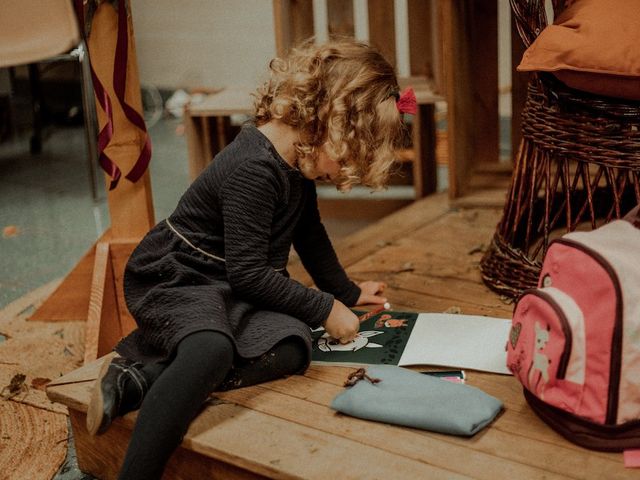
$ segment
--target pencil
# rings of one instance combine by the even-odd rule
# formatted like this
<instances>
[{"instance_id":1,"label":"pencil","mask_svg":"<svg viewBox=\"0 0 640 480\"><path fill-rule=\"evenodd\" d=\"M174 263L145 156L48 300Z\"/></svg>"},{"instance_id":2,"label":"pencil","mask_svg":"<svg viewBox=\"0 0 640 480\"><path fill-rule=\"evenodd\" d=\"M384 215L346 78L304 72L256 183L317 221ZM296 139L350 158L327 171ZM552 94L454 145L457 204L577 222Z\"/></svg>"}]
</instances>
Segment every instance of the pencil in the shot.
<instances>
[{"instance_id":1,"label":"pencil","mask_svg":"<svg viewBox=\"0 0 640 480\"><path fill-rule=\"evenodd\" d=\"M385 310L385 305L380 305L372 310L358 317L358 318L361 323L369 319L375 315Z\"/></svg>"}]
</instances>

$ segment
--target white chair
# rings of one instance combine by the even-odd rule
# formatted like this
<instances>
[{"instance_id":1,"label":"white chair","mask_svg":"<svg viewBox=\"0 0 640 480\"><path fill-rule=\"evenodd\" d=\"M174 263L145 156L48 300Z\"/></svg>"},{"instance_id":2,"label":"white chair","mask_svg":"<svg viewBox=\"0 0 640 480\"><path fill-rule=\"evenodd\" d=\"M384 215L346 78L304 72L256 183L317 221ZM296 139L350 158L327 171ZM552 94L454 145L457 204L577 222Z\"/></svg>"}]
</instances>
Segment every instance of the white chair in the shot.
<instances>
[{"instance_id":1,"label":"white chair","mask_svg":"<svg viewBox=\"0 0 640 480\"><path fill-rule=\"evenodd\" d=\"M89 164L92 196L96 199L97 125L90 70L86 47L79 30L77 20L71 0L49 0L45 3L32 0L26 0L21 2L3 1L0 17L0 68L28 64L32 96L34 130L30 144L32 153L40 153L42 144L41 100L40 96L38 63L64 61L79 61L82 73L82 93L87 150L87 155Z\"/></svg>"}]
</instances>

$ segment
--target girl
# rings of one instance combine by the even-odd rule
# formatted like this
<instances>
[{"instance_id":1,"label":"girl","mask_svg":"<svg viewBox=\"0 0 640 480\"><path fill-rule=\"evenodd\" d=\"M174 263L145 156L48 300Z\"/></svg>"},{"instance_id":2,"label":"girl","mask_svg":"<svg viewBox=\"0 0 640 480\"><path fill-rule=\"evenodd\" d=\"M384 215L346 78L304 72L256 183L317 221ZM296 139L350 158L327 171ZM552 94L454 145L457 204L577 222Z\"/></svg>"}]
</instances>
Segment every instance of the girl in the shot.
<instances>
[{"instance_id":1,"label":"girl","mask_svg":"<svg viewBox=\"0 0 640 480\"><path fill-rule=\"evenodd\" d=\"M259 383L305 371L310 361L311 329L322 325L333 338L349 343L358 333L359 322L348 306L385 303L383 283L370 281L357 285L348 279L334 252L319 216L314 180L325 180L346 191L357 182L377 189L384 186L394 159L394 150L403 139L404 129L398 105L398 86L392 67L368 45L343 40L321 46L305 45L286 58L271 61L271 79L258 91L254 123L247 125L191 185L170 217L153 228L134 251L125 270L124 286L127 305L139 327L115 347L121 356L105 363L94 388L87 416L87 428L92 435L106 431L114 417L141 408L120 474L121 479L160 478L168 458L181 441L189 425L211 392ZM289 278L285 268L292 244L319 290L308 288Z\"/></svg>"}]
</instances>

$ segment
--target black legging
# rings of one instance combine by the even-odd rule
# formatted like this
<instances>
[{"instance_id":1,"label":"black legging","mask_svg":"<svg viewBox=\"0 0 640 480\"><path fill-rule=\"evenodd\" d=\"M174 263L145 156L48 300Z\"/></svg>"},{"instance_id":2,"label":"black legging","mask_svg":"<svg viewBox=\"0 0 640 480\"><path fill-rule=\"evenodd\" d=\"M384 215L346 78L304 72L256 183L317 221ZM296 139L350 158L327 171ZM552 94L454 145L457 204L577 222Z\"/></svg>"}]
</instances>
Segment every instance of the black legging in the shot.
<instances>
[{"instance_id":1,"label":"black legging","mask_svg":"<svg viewBox=\"0 0 640 480\"><path fill-rule=\"evenodd\" d=\"M168 459L181 442L190 424L211 392L247 386L302 372L307 362L307 353L301 341L292 337L284 340L259 358L240 362L234 366L234 350L231 342L225 334L209 331L202 331L187 336L178 344L174 358L166 365L156 364L143 368L142 372L152 384L142 403L119 476L119 480L132 479L138 480L151 479L160 479Z\"/></svg>"}]
</instances>

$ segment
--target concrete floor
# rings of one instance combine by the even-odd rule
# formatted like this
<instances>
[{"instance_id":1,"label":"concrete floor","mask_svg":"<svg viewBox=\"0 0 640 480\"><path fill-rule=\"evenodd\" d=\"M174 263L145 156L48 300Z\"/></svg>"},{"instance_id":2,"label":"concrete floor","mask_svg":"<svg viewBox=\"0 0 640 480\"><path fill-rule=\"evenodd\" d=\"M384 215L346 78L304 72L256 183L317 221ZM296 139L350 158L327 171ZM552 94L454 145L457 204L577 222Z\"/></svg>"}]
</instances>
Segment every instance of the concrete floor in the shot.
<instances>
[{"instance_id":1,"label":"concrete floor","mask_svg":"<svg viewBox=\"0 0 640 480\"><path fill-rule=\"evenodd\" d=\"M37 287L66 274L110 224L102 172L98 172L98 200L94 201L91 194L89 170L85 150L84 131L82 127L50 127L46 131L42 154L30 155L28 134L0 144L0 262L0 308ZM188 184L185 140L175 134L176 120L169 119L156 124L151 133L154 144L153 164L151 168L156 216L159 220L169 213Z\"/></svg>"}]
</instances>

